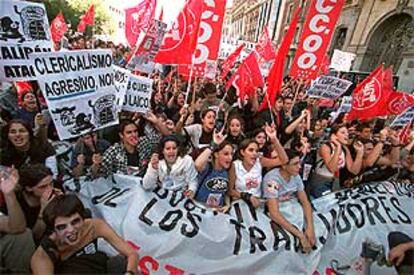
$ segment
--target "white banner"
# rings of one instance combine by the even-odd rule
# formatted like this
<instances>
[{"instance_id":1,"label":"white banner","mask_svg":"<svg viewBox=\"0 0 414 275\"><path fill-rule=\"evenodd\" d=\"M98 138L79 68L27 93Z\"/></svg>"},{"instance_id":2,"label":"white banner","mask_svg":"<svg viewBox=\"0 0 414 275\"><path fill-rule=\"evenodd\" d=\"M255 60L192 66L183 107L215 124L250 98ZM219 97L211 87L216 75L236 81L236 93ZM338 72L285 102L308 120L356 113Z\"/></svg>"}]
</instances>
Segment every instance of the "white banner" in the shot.
<instances>
[{"instance_id":1,"label":"white banner","mask_svg":"<svg viewBox=\"0 0 414 275\"><path fill-rule=\"evenodd\" d=\"M356 56L355 54L347 52L345 52L335 49L333 54L329 68L331 68L337 71L343 72L347 72L351 69L352 63Z\"/></svg>"},{"instance_id":2,"label":"white banner","mask_svg":"<svg viewBox=\"0 0 414 275\"><path fill-rule=\"evenodd\" d=\"M116 90L114 84L114 71L112 67L112 54L110 50L82 50L80 51L73 51L32 54L30 57L37 76L38 83L46 100L60 139L68 139L93 131L107 127L118 123L116 100Z\"/></svg>"},{"instance_id":3,"label":"white banner","mask_svg":"<svg viewBox=\"0 0 414 275\"><path fill-rule=\"evenodd\" d=\"M387 182L372 184L331 194L314 201L314 224L317 243L312 252L307 255L301 253L297 238L270 220L262 208L252 209L242 201L235 201L227 214L219 213L199 206L182 194L157 188L153 191L144 191L141 187L139 178L127 176L115 175L115 177L106 179L101 178L93 182L85 181L72 181L65 184L70 190L79 192L81 198L96 217L103 218L135 248L140 255L140 267L142 272L164 274L172 271L199 274L335 274L330 272L337 267L350 266L340 272L350 274L362 274L369 269L372 274L395 274L395 269L381 266L380 256L373 262L369 262L360 257L362 246L367 245L378 250L378 255L387 255L389 248L387 237L391 231L398 231L406 234L413 238L414 197L414 185L409 183ZM291 222L301 228L303 213L301 206L296 200L280 203L281 212Z\"/></svg>"},{"instance_id":4,"label":"white banner","mask_svg":"<svg viewBox=\"0 0 414 275\"><path fill-rule=\"evenodd\" d=\"M133 75L131 73L122 109L130 112L147 113L150 109L150 101L153 89L152 88L153 80L145 77Z\"/></svg>"},{"instance_id":5,"label":"white banner","mask_svg":"<svg viewBox=\"0 0 414 275\"><path fill-rule=\"evenodd\" d=\"M333 100L336 99L346 92L348 88L352 85L351 81L346 80L331 76L321 76L315 80L312 84L312 86L308 89L307 93L310 97L319 98L325 98Z\"/></svg>"},{"instance_id":6,"label":"white banner","mask_svg":"<svg viewBox=\"0 0 414 275\"><path fill-rule=\"evenodd\" d=\"M153 19L152 23L149 28L142 40L134 55L126 67L132 70L135 70L146 73L150 74L154 70L155 64L153 60L159 49L163 40L164 36L166 32L167 24L157 20Z\"/></svg>"},{"instance_id":7,"label":"white banner","mask_svg":"<svg viewBox=\"0 0 414 275\"><path fill-rule=\"evenodd\" d=\"M52 47L51 37L49 27L46 10L43 4L23 1L1 0L0 6L0 81L36 80L35 72L29 60L29 54L33 52L50 52Z\"/></svg>"},{"instance_id":8,"label":"white banner","mask_svg":"<svg viewBox=\"0 0 414 275\"><path fill-rule=\"evenodd\" d=\"M405 112L397 116L391 124L390 126L392 127L395 126L404 126L414 119L414 106L413 106L409 108L405 111Z\"/></svg>"}]
</instances>

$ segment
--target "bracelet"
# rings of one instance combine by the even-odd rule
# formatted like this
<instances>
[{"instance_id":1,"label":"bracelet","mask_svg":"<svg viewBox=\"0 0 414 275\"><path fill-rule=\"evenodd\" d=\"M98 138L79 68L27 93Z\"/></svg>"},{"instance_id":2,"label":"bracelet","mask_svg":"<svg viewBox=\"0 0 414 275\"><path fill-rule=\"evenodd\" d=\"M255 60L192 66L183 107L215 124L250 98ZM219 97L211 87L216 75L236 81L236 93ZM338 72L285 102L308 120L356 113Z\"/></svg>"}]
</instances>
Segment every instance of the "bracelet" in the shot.
<instances>
[{"instance_id":1,"label":"bracelet","mask_svg":"<svg viewBox=\"0 0 414 275\"><path fill-rule=\"evenodd\" d=\"M252 195L249 193L245 192L241 192L240 195L241 199L247 203L250 204L250 202L251 204L250 199Z\"/></svg>"}]
</instances>

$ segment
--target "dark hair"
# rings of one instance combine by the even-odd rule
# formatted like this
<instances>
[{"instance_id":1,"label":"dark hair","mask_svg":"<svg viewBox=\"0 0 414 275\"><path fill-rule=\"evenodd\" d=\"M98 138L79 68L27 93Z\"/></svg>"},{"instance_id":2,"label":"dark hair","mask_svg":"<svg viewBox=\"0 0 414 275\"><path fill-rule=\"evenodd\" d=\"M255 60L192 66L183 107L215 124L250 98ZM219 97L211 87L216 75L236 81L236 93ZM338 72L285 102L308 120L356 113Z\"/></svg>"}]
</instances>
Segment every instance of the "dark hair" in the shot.
<instances>
[{"instance_id":1,"label":"dark hair","mask_svg":"<svg viewBox=\"0 0 414 275\"><path fill-rule=\"evenodd\" d=\"M3 129L2 133L3 131L2 140L5 142L3 143L2 141L3 148L12 147L14 147L14 145L10 142L8 138L8 134L13 123L14 124L21 124L29 133L29 141L30 143L33 139L33 132L32 128L29 124L29 123L23 120L19 119L11 119Z\"/></svg>"},{"instance_id":2,"label":"dark hair","mask_svg":"<svg viewBox=\"0 0 414 275\"><path fill-rule=\"evenodd\" d=\"M301 157L301 153L296 150L292 149L285 149L286 154L288 158L288 160L287 164L289 164L290 160L296 157Z\"/></svg>"},{"instance_id":3,"label":"dark hair","mask_svg":"<svg viewBox=\"0 0 414 275\"><path fill-rule=\"evenodd\" d=\"M52 176L53 174L50 169L43 164L37 163L35 164L26 164L19 170L20 178L19 183L23 188L26 187L33 187L37 185L42 180L46 177L48 176Z\"/></svg>"},{"instance_id":4,"label":"dark hair","mask_svg":"<svg viewBox=\"0 0 414 275\"><path fill-rule=\"evenodd\" d=\"M213 151L211 157L212 155L212 159L213 163L215 161L215 157L214 154L219 152L223 150L226 146L230 146L232 148L232 152L234 148L233 146L229 141L225 140L221 143L221 144L217 146L217 148Z\"/></svg>"},{"instance_id":5,"label":"dark hair","mask_svg":"<svg viewBox=\"0 0 414 275\"><path fill-rule=\"evenodd\" d=\"M47 205L43 212L43 219L48 229L53 229L56 218L61 217L68 217L78 213L82 218L86 218L86 213L85 208L83 204L78 197L74 194L64 194L56 197Z\"/></svg>"},{"instance_id":6,"label":"dark hair","mask_svg":"<svg viewBox=\"0 0 414 275\"><path fill-rule=\"evenodd\" d=\"M236 158L238 159L242 159L241 151L246 149L249 145L253 143L257 145L259 148L259 144L253 139L252 138L248 139L245 139L240 143L237 151L237 155Z\"/></svg>"},{"instance_id":7,"label":"dark hair","mask_svg":"<svg viewBox=\"0 0 414 275\"><path fill-rule=\"evenodd\" d=\"M364 129L369 128L371 129L372 128L369 123L360 123L362 124L358 124L356 128L357 131L360 132Z\"/></svg>"},{"instance_id":8,"label":"dark hair","mask_svg":"<svg viewBox=\"0 0 414 275\"><path fill-rule=\"evenodd\" d=\"M175 142L177 147L178 152L177 153L177 158L178 156L183 157L185 154L185 149L182 145L179 139L176 135L168 135L163 137L157 147L158 150L156 150L159 155L159 159L164 159L163 153L163 149L164 149L166 143L170 141Z\"/></svg>"},{"instance_id":9,"label":"dark hair","mask_svg":"<svg viewBox=\"0 0 414 275\"><path fill-rule=\"evenodd\" d=\"M212 112L216 115L216 114L215 110L211 109L208 108L208 109L203 110L200 115L201 119L204 119L207 114L207 113Z\"/></svg>"},{"instance_id":10,"label":"dark hair","mask_svg":"<svg viewBox=\"0 0 414 275\"><path fill-rule=\"evenodd\" d=\"M245 123L243 119L243 118L238 115L232 115L228 118L227 122L227 126L228 128L229 129L231 122L233 119L236 119L240 122L241 128L242 133L244 130Z\"/></svg>"},{"instance_id":11,"label":"dark hair","mask_svg":"<svg viewBox=\"0 0 414 275\"><path fill-rule=\"evenodd\" d=\"M136 126L138 129L138 126L134 123L135 122L129 119L125 119L121 121L119 125L119 133L121 134L123 133L125 128L129 125L132 124Z\"/></svg>"},{"instance_id":12,"label":"dark hair","mask_svg":"<svg viewBox=\"0 0 414 275\"><path fill-rule=\"evenodd\" d=\"M216 87L213 83L209 82L205 84L204 83L203 89L202 87L201 91L204 96L211 94L216 94L217 92Z\"/></svg>"},{"instance_id":13,"label":"dark hair","mask_svg":"<svg viewBox=\"0 0 414 275\"><path fill-rule=\"evenodd\" d=\"M330 135L335 134L339 131L339 129L343 127L347 128L345 124L334 124L336 125L332 125L330 132Z\"/></svg>"}]
</instances>

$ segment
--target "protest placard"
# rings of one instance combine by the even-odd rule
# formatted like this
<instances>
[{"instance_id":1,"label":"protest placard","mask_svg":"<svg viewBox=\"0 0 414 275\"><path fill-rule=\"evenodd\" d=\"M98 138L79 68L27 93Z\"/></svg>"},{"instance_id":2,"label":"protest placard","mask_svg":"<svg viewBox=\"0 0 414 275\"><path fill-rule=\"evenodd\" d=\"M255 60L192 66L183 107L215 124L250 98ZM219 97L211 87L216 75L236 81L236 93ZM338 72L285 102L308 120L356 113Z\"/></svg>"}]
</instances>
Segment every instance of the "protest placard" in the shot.
<instances>
[{"instance_id":1,"label":"protest placard","mask_svg":"<svg viewBox=\"0 0 414 275\"><path fill-rule=\"evenodd\" d=\"M116 91L116 104L118 108L118 111L121 111L125 98L126 93L128 86L129 80L131 75L130 71L115 65L113 65L114 75L114 84Z\"/></svg>"},{"instance_id":2,"label":"protest placard","mask_svg":"<svg viewBox=\"0 0 414 275\"><path fill-rule=\"evenodd\" d=\"M308 96L316 98L324 98L333 100L336 99L346 92L348 88L352 85L351 81L346 80L331 76L321 76L314 81L312 85L307 92Z\"/></svg>"},{"instance_id":3,"label":"protest placard","mask_svg":"<svg viewBox=\"0 0 414 275\"><path fill-rule=\"evenodd\" d=\"M0 3L0 16L1 20L0 35L0 81L8 81L31 80L35 80L35 72L29 60L29 54L33 52L51 52L52 44L46 10L43 4L23 1L7 0L2 0Z\"/></svg>"},{"instance_id":4,"label":"protest placard","mask_svg":"<svg viewBox=\"0 0 414 275\"><path fill-rule=\"evenodd\" d=\"M118 123L116 100L116 91L114 83L114 71L112 67L112 52L109 50L83 50L79 51L73 51L31 54L30 57L35 70L39 86L46 100L60 139L65 139L72 138L93 131L107 127Z\"/></svg>"},{"instance_id":5,"label":"protest placard","mask_svg":"<svg viewBox=\"0 0 414 275\"><path fill-rule=\"evenodd\" d=\"M335 274L325 271L333 266L333 261L338 266L347 266L347 274L395 274L395 268L381 265L375 260L364 264L363 250L368 260L367 248L375 248L375 252L383 251L385 256L389 250L389 235L396 231L404 233L413 238L412 221L414 210L412 206L413 184L398 182L378 182L340 191L314 200L313 221L316 242L310 254L303 254L298 237L273 221L263 207L253 208L241 200L235 200L226 214L202 206L182 193L165 190L158 186L153 191L146 191L142 187L140 178L115 174L113 178L100 178L94 181L84 179L68 181L64 184L68 190L76 192L95 217L102 217L126 240L134 247L140 247L140 266L147 266L151 273L160 274L166 273L170 270L179 270L181 274L232 274L238 271L242 274ZM290 223L302 229L303 223L303 210L298 201L293 199L279 203L279 210ZM361 271L356 272L358 265ZM351 243L353 249L349 249Z\"/></svg>"},{"instance_id":6,"label":"protest placard","mask_svg":"<svg viewBox=\"0 0 414 275\"><path fill-rule=\"evenodd\" d=\"M130 61L127 66L128 69L135 70L146 73L151 73L155 66L155 62L153 60L159 49L163 40L166 31L167 25L161 21L153 19L152 23L149 28L142 40L134 55Z\"/></svg>"},{"instance_id":7,"label":"protest placard","mask_svg":"<svg viewBox=\"0 0 414 275\"><path fill-rule=\"evenodd\" d=\"M150 101L152 93L152 86L153 80L141 76L131 75L129 79L128 85L122 109L126 111L142 113L147 113L150 109Z\"/></svg>"},{"instance_id":8,"label":"protest placard","mask_svg":"<svg viewBox=\"0 0 414 275\"><path fill-rule=\"evenodd\" d=\"M414 119L414 106L413 106L409 108L405 111L405 112L397 116L393 121L390 126L392 127L395 126L404 126Z\"/></svg>"},{"instance_id":9,"label":"protest placard","mask_svg":"<svg viewBox=\"0 0 414 275\"><path fill-rule=\"evenodd\" d=\"M212 80L215 79L217 71L217 65L216 61L212 60L208 60L207 59L204 73L204 77L205 77Z\"/></svg>"},{"instance_id":10,"label":"protest placard","mask_svg":"<svg viewBox=\"0 0 414 275\"><path fill-rule=\"evenodd\" d=\"M342 96L342 101L340 106L338 110L338 113L345 113L350 111L352 106L352 96L344 96L343 98Z\"/></svg>"},{"instance_id":11,"label":"protest placard","mask_svg":"<svg viewBox=\"0 0 414 275\"><path fill-rule=\"evenodd\" d=\"M331 62L329 67L337 71L343 72L347 72L351 69L352 63L356 56L354 53L351 53L342 51L335 49L332 57Z\"/></svg>"}]
</instances>

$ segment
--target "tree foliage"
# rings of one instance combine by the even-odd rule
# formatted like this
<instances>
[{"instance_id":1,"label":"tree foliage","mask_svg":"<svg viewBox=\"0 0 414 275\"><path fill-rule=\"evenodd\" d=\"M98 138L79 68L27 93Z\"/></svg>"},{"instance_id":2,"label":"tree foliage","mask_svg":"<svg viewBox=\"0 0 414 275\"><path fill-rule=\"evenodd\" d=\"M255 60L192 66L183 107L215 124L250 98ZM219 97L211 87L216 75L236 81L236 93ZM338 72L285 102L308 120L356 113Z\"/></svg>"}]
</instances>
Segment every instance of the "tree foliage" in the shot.
<instances>
[{"instance_id":1,"label":"tree foliage","mask_svg":"<svg viewBox=\"0 0 414 275\"><path fill-rule=\"evenodd\" d=\"M102 0L87 0L89 1L81 0L45 0L44 2L47 12L50 23L61 10L65 18L66 23L69 24L72 31L76 31L77 26L79 22L81 16L87 11L89 7L93 4L95 8L95 25L93 30L94 34L111 34L114 30L114 25ZM86 32L91 35L92 29L88 27Z\"/></svg>"}]
</instances>

